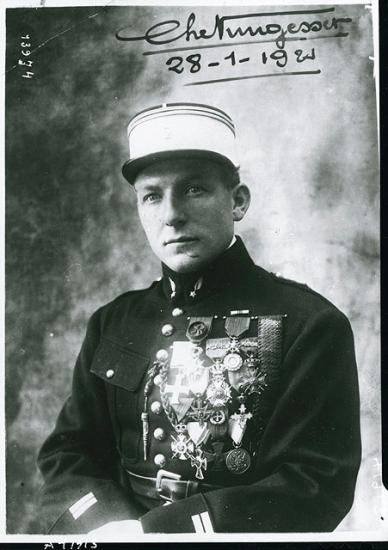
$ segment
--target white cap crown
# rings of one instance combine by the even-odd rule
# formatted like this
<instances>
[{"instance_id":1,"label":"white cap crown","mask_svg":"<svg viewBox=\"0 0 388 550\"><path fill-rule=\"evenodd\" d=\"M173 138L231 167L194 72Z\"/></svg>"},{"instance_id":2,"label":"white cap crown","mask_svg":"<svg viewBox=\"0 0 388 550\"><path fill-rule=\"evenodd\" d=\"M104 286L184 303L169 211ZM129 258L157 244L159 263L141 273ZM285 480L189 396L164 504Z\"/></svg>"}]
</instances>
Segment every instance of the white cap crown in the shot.
<instances>
[{"instance_id":1,"label":"white cap crown","mask_svg":"<svg viewBox=\"0 0 388 550\"><path fill-rule=\"evenodd\" d=\"M151 108L141 112L131 119L128 126L129 160L123 165L123 174L131 184L140 170L152 162L171 156L203 156L223 161L237 168L235 149L235 129L232 119L220 109L201 104L183 103L174 103Z\"/></svg>"}]
</instances>

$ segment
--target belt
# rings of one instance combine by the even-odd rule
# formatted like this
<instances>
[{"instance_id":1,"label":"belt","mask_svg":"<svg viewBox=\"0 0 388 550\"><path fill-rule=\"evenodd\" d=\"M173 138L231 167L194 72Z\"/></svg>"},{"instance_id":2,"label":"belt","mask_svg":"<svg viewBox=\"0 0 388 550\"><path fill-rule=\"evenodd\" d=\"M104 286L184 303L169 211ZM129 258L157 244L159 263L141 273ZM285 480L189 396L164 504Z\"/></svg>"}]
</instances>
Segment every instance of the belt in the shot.
<instances>
[{"instance_id":1,"label":"belt","mask_svg":"<svg viewBox=\"0 0 388 550\"><path fill-rule=\"evenodd\" d=\"M162 469L158 471L156 478L142 476L126 470L129 477L132 490L137 494L147 498L160 499L168 502L172 502L183 499L195 494L209 491L221 488L221 486L208 484L190 480L182 480L180 475L166 470Z\"/></svg>"}]
</instances>

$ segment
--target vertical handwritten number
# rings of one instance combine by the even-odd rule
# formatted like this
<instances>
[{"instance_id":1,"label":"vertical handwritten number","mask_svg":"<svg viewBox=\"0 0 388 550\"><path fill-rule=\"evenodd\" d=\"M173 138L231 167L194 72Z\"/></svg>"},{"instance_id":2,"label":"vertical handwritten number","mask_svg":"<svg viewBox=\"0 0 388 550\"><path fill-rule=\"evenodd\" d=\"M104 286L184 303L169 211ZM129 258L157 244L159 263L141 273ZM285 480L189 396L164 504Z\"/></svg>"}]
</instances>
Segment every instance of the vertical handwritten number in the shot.
<instances>
[{"instance_id":1,"label":"vertical handwritten number","mask_svg":"<svg viewBox=\"0 0 388 550\"><path fill-rule=\"evenodd\" d=\"M224 58L226 60L230 59L231 61L232 66L234 66L236 63L235 57L235 53L233 50L229 55Z\"/></svg>"},{"instance_id":2,"label":"vertical handwritten number","mask_svg":"<svg viewBox=\"0 0 388 550\"><path fill-rule=\"evenodd\" d=\"M187 61L192 65L190 68L190 72L193 73L200 71L201 67L200 61L201 59L201 55L199 54L192 54L187 57L186 60Z\"/></svg>"},{"instance_id":3,"label":"vertical handwritten number","mask_svg":"<svg viewBox=\"0 0 388 550\"><path fill-rule=\"evenodd\" d=\"M270 55L271 59L276 60L276 65L279 67L285 67L287 63L288 58L287 56L287 52L284 50L277 50Z\"/></svg>"},{"instance_id":4,"label":"vertical handwritten number","mask_svg":"<svg viewBox=\"0 0 388 550\"><path fill-rule=\"evenodd\" d=\"M168 70L176 72L177 74L181 74L183 71L183 67L180 67L183 61L183 58L179 56L173 56L166 61L166 65L170 65L169 66ZM175 66L171 64L176 63Z\"/></svg>"}]
</instances>

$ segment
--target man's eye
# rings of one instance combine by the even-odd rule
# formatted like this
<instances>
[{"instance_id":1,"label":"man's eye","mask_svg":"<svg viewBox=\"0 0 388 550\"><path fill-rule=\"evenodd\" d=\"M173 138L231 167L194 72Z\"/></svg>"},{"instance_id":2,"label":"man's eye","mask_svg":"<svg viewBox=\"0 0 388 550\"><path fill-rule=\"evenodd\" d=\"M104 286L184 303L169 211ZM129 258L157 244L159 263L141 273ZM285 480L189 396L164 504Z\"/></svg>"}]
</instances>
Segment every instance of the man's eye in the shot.
<instances>
[{"instance_id":1,"label":"man's eye","mask_svg":"<svg viewBox=\"0 0 388 550\"><path fill-rule=\"evenodd\" d=\"M204 190L202 187L195 185L191 185L193 186L189 186L186 190L186 194L191 195L198 195L204 192Z\"/></svg>"},{"instance_id":2,"label":"man's eye","mask_svg":"<svg viewBox=\"0 0 388 550\"><path fill-rule=\"evenodd\" d=\"M144 196L142 200L145 203L152 203L157 201L160 197L160 195L156 193L149 193Z\"/></svg>"}]
</instances>

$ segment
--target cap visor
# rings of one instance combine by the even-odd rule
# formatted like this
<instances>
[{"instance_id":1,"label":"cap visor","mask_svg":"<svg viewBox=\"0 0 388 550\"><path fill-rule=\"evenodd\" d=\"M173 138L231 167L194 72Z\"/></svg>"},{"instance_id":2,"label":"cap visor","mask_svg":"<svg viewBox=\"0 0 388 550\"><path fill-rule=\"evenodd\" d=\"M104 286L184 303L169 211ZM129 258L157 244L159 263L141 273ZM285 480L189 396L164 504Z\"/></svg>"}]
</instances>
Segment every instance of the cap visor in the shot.
<instances>
[{"instance_id":1,"label":"cap visor","mask_svg":"<svg viewBox=\"0 0 388 550\"><path fill-rule=\"evenodd\" d=\"M190 159L201 158L209 159L227 166L233 169L237 168L230 159L218 153L204 150L173 150L171 151L165 151L144 156L137 159L129 160L122 166L122 174L129 183L133 185L137 176L140 172L142 170L148 166L156 162L173 158L181 159L184 158Z\"/></svg>"}]
</instances>

